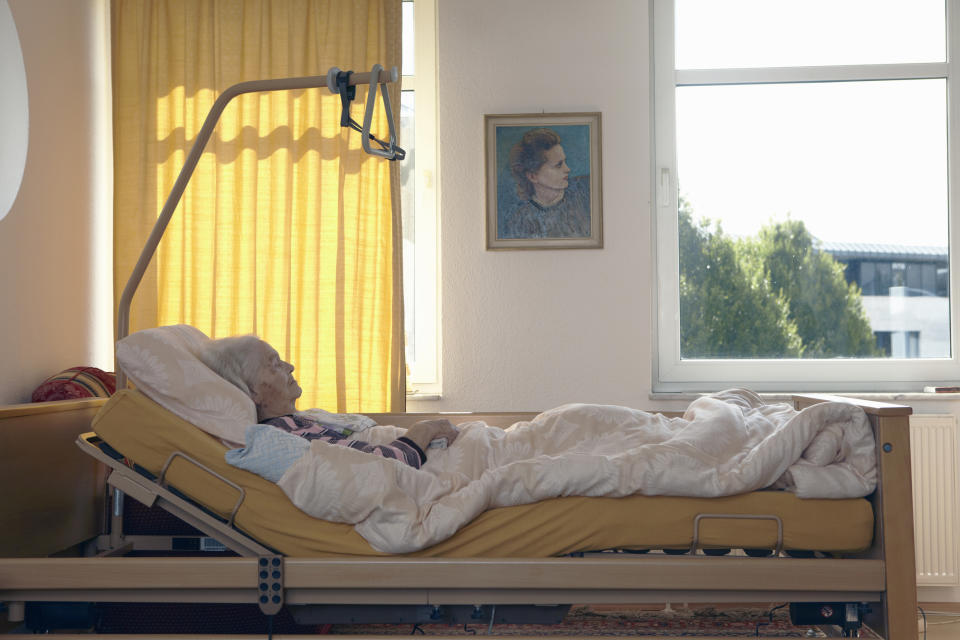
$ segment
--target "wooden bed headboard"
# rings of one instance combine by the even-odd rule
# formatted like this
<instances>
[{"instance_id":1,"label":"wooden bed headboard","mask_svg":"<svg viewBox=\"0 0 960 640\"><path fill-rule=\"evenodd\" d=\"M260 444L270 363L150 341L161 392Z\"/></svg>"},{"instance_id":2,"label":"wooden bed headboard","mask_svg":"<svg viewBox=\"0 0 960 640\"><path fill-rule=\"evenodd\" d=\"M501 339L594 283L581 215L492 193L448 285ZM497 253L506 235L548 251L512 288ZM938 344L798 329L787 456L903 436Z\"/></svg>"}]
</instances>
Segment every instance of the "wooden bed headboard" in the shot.
<instances>
[{"instance_id":1,"label":"wooden bed headboard","mask_svg":"<svg viewBox=\"0 0 960 640\"><path fill-rule=\"evenodd\" d=\"M0 414L0 483L6 494L0 505L0 557L41 557L63 552L101 533L105 511L105 468L77 449L75 441L79 434L89 430L92 419L106 398L87 399L1 406Z\"/></svg>"}]
</instances>

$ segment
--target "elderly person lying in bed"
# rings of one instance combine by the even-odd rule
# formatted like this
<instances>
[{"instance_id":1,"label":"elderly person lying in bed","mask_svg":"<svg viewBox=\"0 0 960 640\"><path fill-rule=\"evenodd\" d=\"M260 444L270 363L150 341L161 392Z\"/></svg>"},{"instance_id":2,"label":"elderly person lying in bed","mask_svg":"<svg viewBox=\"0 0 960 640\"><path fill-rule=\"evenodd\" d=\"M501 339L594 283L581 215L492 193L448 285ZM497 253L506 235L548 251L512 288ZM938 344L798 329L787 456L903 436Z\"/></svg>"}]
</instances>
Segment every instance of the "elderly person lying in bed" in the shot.
<instances>
[{"instance_id":1,"label":"elderly person lying in bed","mask_svg":"<svg viewBox=\"0 0 960 640\"><path fill-rule=\"evenodd\" d=\"M386 445L371 444L362 440L350 438L351 430L331 426L331 421L323 423L316 418L317 412L296 412L295 403L302 391L292 374L294 367L281 359L277 351L267 343L254 336L238 336L209 341L199 358L216 373L246 393L256 405L258 422L268 424L311 440L321 440L331 444L345 446L384 457L397 459L415 468L420 468L427 460L430 442L444 437L450 445L459 433L448 420L429 420L419 422L410 427L404 436ZM362 416L344 416L346 422L361 420Z\"/></svg>"}]
</instances>

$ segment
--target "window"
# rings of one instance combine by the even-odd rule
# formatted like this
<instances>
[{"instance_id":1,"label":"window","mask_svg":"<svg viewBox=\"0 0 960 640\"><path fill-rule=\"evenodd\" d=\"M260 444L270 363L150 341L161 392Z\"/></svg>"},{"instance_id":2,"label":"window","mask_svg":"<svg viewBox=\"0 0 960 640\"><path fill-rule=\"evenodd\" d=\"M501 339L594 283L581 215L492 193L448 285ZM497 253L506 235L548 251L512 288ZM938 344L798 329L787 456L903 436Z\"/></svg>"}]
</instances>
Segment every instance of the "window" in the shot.
<instances>
[{"instance_id":1,"label":"window","mask_svg":"<svg viewBox=\"0 0 960 640\"><path fill-rule=\"evenodd\" d=\"M400 163L403 240L406 358L409 369L408 387L418 392L431 393L439 390L438 343L437 267L436 110L436 0L403 0L403 30L401 120L400 141L406 152L406 159Z\"/></svg>"},{"instance_id":2,"label":"window","mask_svg":"<svg viewBox=\"0 0 960 640\"><path fill-rule=\"evenodd\" d=\"M955 294L948 265L950 225L950 166L960 165L947 131L957 131L948 101L955 80L950 76L948 33L960 34L957 0L919 0L910 3L868 0L654 0L651 6L654 47L654 174L658 301L655 391L708 390L740 385L760 390L918 390L925 383L956 379L960 370L950 318Z\"/></svg>"}]
</instances>

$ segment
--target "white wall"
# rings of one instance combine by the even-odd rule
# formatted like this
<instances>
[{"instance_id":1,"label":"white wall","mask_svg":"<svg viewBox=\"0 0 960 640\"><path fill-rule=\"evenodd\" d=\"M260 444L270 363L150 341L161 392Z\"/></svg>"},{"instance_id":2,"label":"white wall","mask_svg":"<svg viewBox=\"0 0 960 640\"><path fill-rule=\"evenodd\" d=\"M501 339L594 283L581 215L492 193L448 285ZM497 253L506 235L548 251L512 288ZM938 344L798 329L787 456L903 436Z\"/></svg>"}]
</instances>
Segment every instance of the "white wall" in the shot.
<instances>
[{"instance_id":1,"label":"white wall","mask_svg":"<svg viewBox=\"0 0 960 640\"><path fill-rule=\"evenodd\" d=\"M48 376L70 366L90 365L112 370L111 265L110 119L107 84L109 78L106 0L10 0L26 67L30 127L27 160L20 192L8 215L0 221L0 389L0 404L27 402L33 389Z\"/></svg>"},{"instance_id":2,"label":"white wall","mask_svg":"<svg viewBox=\"0 0 960 640\"><path fill-rule=\"evenodd\" d=\"M439 145L442 332L442 400L408 402L410 411L463 410L535 410L575 401L648 406L651 373L650 134L648 3L636 0L482 0L440 0L439 5ZM485 251L484 227L483 115L542 112L598 112L602 113L603 250Z\"/></svg>"}]
</instances>

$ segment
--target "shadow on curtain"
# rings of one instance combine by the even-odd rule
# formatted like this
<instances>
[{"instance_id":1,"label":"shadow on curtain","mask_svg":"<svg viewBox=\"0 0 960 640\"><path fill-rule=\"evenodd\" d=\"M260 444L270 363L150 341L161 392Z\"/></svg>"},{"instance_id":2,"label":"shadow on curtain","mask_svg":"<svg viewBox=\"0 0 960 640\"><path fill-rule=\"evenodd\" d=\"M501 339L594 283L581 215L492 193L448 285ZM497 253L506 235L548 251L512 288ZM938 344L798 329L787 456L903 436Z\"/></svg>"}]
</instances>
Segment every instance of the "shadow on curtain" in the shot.
<instances>
[{"instance_id":1,"label":"shadow on curtain","mask_svg":"<svg viewBox=\"0 0 960 640\"><path fill-rule=\"evenodd\" d=\"M271 343L293 365L304 392L298 408L320 407L334 411L403 411L404 405L403 321L398 164L367 155L360 149L360 135L340 127L340 98L324 88L242 95L228 105L186 190L131 308L131 331L166 324L189 323L213 337L253 333ZM217 92L241 81L324 74L331 67L368 72L374 63L400 67L401 1L263 0L114 0L112 4L115 176L115 299L119 295ZM358 85L353 117L361 118L367 87ZM373 132L388 130L382 108L373 119ZM390 85L391 102L399 106L399 86Z\"/></svg>"}]
</instances>

